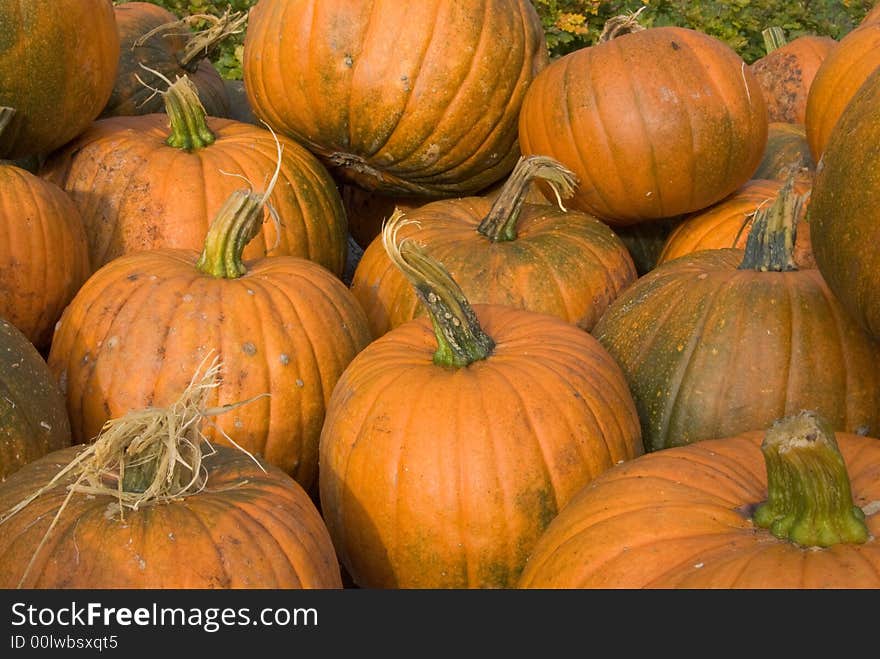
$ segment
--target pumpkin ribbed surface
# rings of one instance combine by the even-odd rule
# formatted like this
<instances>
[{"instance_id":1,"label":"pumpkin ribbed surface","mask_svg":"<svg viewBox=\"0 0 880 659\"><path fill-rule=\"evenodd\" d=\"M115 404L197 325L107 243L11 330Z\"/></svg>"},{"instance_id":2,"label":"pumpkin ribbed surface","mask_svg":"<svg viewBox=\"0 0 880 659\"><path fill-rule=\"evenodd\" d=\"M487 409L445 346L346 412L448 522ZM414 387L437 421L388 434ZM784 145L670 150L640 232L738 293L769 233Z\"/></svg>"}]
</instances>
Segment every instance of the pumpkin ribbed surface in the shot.
<instances>
[{"instance_id":1,"label":"pumpkin ribbed surface","mask_svg":"<svg viewBox=\"0 0 880 659\"><path fill-rule=\"evenodd\" d=\"M168 117L164 112L134 117L114 117L96 121L89 130L56 154L42 168L41 175L62 187L78 206L88 233L92 266L96 268L125 253L162 247L200 249L210 222L231 192L249 184L256 190L262 190L275 169L278 158L276 143L271 133L253 125L209 116L206 123L216 138L212 144L190 151L167 145ZM291 140L279 136L283 151L278 182L268 202L277 211L281 224L266 221L261 234L247 246L244 255L247 260L270 254L300 256L317 262L338 275L343 272L346 250L346 223L340 196L330 175L311 153Z\"/></svg>"},{"instance_id":2,"label":"pumpkin ribbed surface","mask_svg":"<svg viewBox=\"0 0 880 659\"><path fill-rule=\"evenodd\" d=\"M204 490L180 499L145 505L136 510L125 510L122 520L113 496L76 494L70 499L28 573L24 588L68 589L132 588L136 589L273 588L342 588L341 576L329 535L312 501L297 483L269 464L263 470L248 456L232 448L218 447L216 453L204 459L208 485ZM0 586L15 589L66 496L72 479L68 477L3 523L0 535ZM47 483L83 449L75 446L49 455L25 467L0 486L0 510L4 513Z\"/></svg>"},{"instance_id":3,"label":"pumpkin ribbed surface","mask_svg":"<svg viewBox=\"0 0 880 659\"><path fill-rule=\"evenodd\" d=\"M826 57L816 74L807 101L805 120L806 135L814 161L818 163L825 150L833 128L853 97L872 72L880 66L880 22L871 22L850 32L840 40L839 45Z\"/></svg>"},{"instance_id":4,"label":"pumpkin ribbed surface","mask_svg":"<svg viewBox=\"0 0 880 659\"><path fill-rule=\"evenodd\" d=\"M153 250L119 257L94 274L75 297L60 319L47 363L65 394L75 441L90 441L100 430L104 422L132 410L167 404L185 385L202 360L212 351L225 362L222 383L211 395L208 406L236 403L264 394L271 394L242 406L216 419L217 426L249 451L257 452L295 477L307 490L317 477L317 447L325 405L341 372L370 339L363 312L342 282L323 267L304 259L282 255L249 263L247 273L235 279L217 278L195 270L198 253L185 250ZM210 427L204 432L211 440L226 443L220 432Z\"/></svg>"},{"instance_id":5,"label":"pumpkin ribbed surface","mask_svg":"<svg viewBox=\"0 0 880 659\"><path fill-rule=\"evenodd\" d=\"M257 117L308 146L345 181L390 194L444 195L475 194L509 173L519 156L516 121L525 91L535 75L549 61L540 20L529 0L376 0L354 3L343 0L260 0L251 11L244 47L244 82L250 103Z\"/></svg>"},{"instance_id":6,"label":"pumpkin ribbed surface","mask_svg":"<svg viewBox=\"0 0 880 659\"><path fill-rule=\"evenodd\" d=\"M65 307L91 272L85 230L78 210L70 198L57 186L15 166L0 164L0 316L13 323L39 349L48 349L55 324Z\"/></svg>"},{"instance_id":7,"label":"pumpkin ribbed surface","mask_svg":"<svg viewBox=\"0 0 880 659\"><path fill-rule=\"evenodd\" d=\"M768 426L774 419L805 409L816 409L841 431L876 433L880 426L880 349L850 317L815 268L780 273L737 268L743 259L743 249L716 249L691 253L657 267L621 294L592 331L623 368L638 408L647 450L655 450Z\"/></svg>"},{"instance_id":8,"label":"pumpkin ribbed surface","mask_svg":"<svg viewBox=\"0 0 880 659\"><path fill-rule=\"evenodd\" d=\"M340 558L357 584L369 587L511 587L541 531L581 486L616 463L642 453L635 409L617 365L587 333L557 318L498 305L474 305L481 325L496 343L490 356L462 368L444 368L431 361L438 344L428 318L419 318L394 329L361 352L340 379L330 402L320 444L320 494L323 513Z\"/></svg>"},{"instance_id":9,"label":"pumpkin ribbed surface","mask_svg":"<svg viewBox=\"0 0 880 659\"><path fill-rule=\"evenodd\" d=\"M419 224L403 227L401 236L409 236L423 244L427 252L446 266L472 303L508 305L554 315L589 331L616 296L636 279L636 271L625 245L606 225L593 216L578 212L566 212L545 204L525 204L517 222L517 237L513 240L494 242L476 231L493 204L488 198L471 197L433 202L407 212L405 217ZM425 312L410 284L388 258L380 239L375 239L365 251L354 274L352 291L366 311L374 337Z\"/></svg>"},{"instance_id":10,"label":"pumpkin ribbed surface","mask_svg":"<svg viewBox=\"0 0 880 659\"><path fill-rule=\"evenodd\" d=\"M851 479L854 504L865 508L868 528L873 537L863 544L840 544L819 550L780 540L751 522L753 507L767 498L767 476L760 448L764 432L750 431L737 436L652 453L611 470L582 490L551 524L526 565L519 586L525 588L701 588L839 589L880 587L880 518L873 504L880 498L880 443L876 438L837 433L837 440Z\"/></svg>"},{"instance_id":11,"label":"pumpkin ribbed surface","mask_svg":"<svg viewBox=\"0 0 880 659\"><path fill-rule=\"evenodd\" d=\"M615 227L697 211L730 195L751 177L761 159L767 136L767 110L759 84L740 57L724 42L691 29L664 26L631 33L567 54L544 69L530 86L518 121L522 154L542 154L556 159L576 173L581 182L569 206L597 215Z\"/></svg>"}]
</instances>

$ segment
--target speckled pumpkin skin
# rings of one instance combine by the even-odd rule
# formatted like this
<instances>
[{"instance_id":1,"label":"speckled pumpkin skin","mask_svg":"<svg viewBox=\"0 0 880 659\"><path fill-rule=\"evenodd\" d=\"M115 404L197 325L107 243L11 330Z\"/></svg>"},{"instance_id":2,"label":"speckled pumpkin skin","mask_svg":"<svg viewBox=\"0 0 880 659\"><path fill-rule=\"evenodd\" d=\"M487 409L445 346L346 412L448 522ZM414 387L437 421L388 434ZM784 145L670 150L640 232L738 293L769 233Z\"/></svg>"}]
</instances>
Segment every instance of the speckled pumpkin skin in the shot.
<instances>
[{"instance_id":1,"label":"speckled pumpkin skin","mask_svg":"<svg viewBox=\"0 0 880 659\"><path fill-rule=\"evenodd\" d=\"M152 250L119 257L95 273L79 291L60 319L47 362L65 396L75 441L85 442L97 435L105 421L132 410L165 405L176 399L209 352L223 361L222 384L214 390L207 404L213 406L240 402L264 394L270 394L216 418L217 426L247 450L261 454L309 489L317 478L317 448L326 403L341 372L370 339L364 313L344 284L325 268L299 257L279 256L248 262L248 273L236 279L223 279L200 273L194 266L200 253L187 250ZM226 440L210 426L205 434L222 445Z\"/></svg>"},{"instance_id":2,"label":"speckled pumpkin skin","mask_svg":"<svg viewBox=\"0 0 880 659\"><path fill-rule=\"evenodd\" d=\"M320 507L342 562L358 586L385 588L501 588L514 586L525 559L545 527L578 489L612 465L643 453L635 410L619 367L588 333L555 317L499 305L473 305L482 327L497 343L492 355L457 370L437 365L431 360L437 345L430 320L421 317L392 330L360 353L341 377L330 400L320 443Z\"/></svg>"},{"instance_id":3,"label":"speckled pumpkin skin","mask_svg":"<svg viewBox=\"0 0 880 659\"><path fill-rule=\"evenodd\" d=\"M110 95L114 83L120 48L111 0L1 0L0 5L0 105L16 108L17 113L0 137L0 158L11 159L46 153L61 146L84 130L100 113Z\"/></svg>"},{"instance_id":4,"label":"speckled pumpkin skin","mask_svg":"<svg viewBox=\"0 0 880 659\"><path fill-rule=\"evenodd\" d=\"M268 130L243 122L211 117L206 122L217 139L203 148L188 151L167 145L168 117L164 112L147 115L114 117L98 120L78 138L53 154L40 169L40 175L65 189L80 210L89 241L90 260L94 270L124 253L159 248L201 249L210 222L233 191L251 186L257 192L264 191L278 161L276 140ZM346 218L339 193L328 171L315 156L293 140L279 136L283 151L278 182L267 201L277 212L281 223L266 221L259 236L247 245L243 257L250 259L272 254L300 256L314 261L341 276L346 258Z\"/></svg>"},{"instance_id":5,"label":"speckled pumpkin skin","mask_svg":"<svg viewBox=\"0 0 880 659\"><path fill-rule=\"evenodd\" d=\"M524 155L540 154L554 158L575 172L581 182L567 206L597 215L616 227L702 210L732 193L751 177L761 159L767 137L767 109L759 84L740 57L722 41L694 30L666 26L631 33L567 54L544 69L529 87L519 118L520 145Z\"/></svg>"},{"instance_id":6,"label":"speckled pumpkin skin","mask_svg":"<svg viewBox=\"0 0 880 659\"><path fill-rule=\"evenodd\" d=\"M880 339L880 225L880 158L876 149L880 140L880 68L866 80L854 97L831 134L816 176L809 213L816 262L829 286L847 309L875 338Z\"/></svg>"},{"instance_id":7,"label":"speckled pumpkin skin","mask_svg":"<svg viewBox=\"0 0 880 659\"><path fill-rule=\"evenodd\" d=\"M517 236L514 240L494 242L478 232L477 228L492 206L493 199L484 196L435 201L407 211L406 218L417 223L403 226L400 237L412 237L448 269L472 304L503 304L557 316L589 332L611 302L637 278L635 266L625 245L606 224L593 216L577 211L565 211L547 204L524 203L517 221ZM426 313L411 284L389 258L379 236L367 247L356 268L350 289L367 313L372 333L377 337L411 319Z\"/></svg>"},{"instance_id":8,"label":"speckled pumpkin skin","mask_svg":"<svg viewBox=\"0 0 880 659\"><path fill-rule=\"evenodd\" d=\"M71 445L71 431L63 397L44 360L27 338L8 321L0 319L0 481L30 462L52 451Z\"/></svg>"},{"instance_id":9,"label":"speckled pumpkin skin","mask_svg":"<svg viewBox=\"0 0 880 659\"><path fill-rule=\"evenodd\" d=\"M143 66L157 71L172 81L185 74L197 88L199 97L209 116L229 117L231 111L227 88L218 71L208 59L198 59L187 67L182 66L179 59L188 37L180 28L159 33L135 48L134 43L155 28L178 20L177 16L164 8L149 2L128 2L114 7L121 48L116 80L110 97L100 117L137 115L164 112L163 95L153 92L156 88L164 90L168 84Z\"/></svg>"},{"instance_id":10,"label":"speckled pumpkin skin","mask_svg":"<svg viewBox=\"0 0 880 659\"><path fill-rule=\"evenodd\" d=\"M552 523L527 562L518 586L522 588L604 588L821 589L880 588L880 518L875 505L880 497L880 440L839 432L835 437L851 477L854 503L864 509L871 538L865 544L841 544L825 549L805 548L775 537L766 529L758 528L750 518L753 507L767 499L766 469L760 448L764 431L750 431L738 435L646 455L608 471L578 493Z\"/></svg>"},{"instance_id":11,"label":"speckled pumpkin skin","mask_svg":"<svg viewBox=\"0 0 880 659\"><path fill-rule=\"evenodd\" d=\"M839 431L877 434L880 424L880 348L845 310L815 268L786 272L765 272L738 268L745 252L739 249L718 249L695 252L658 266L621 294L607 310L592 333L622 366L637 406L647 451L652 451L769 426L776 419L808 409L818 410Z\"/></svg>"},{"instance_id":12,"label":"speckled pumpkin skin","mask_svg":"<svg viewBox=\"0 0 880 659\"><path fill-rule=\"evenodd\" d=\"M768 121L773 122L785 122L802 125L805 121L808 94L817 71L826 57L838 46L838 41L828 36L803 35L770 52L750 65L750 69L755 75L763 91L768 110Z\"/></svg>"},{"instance_id":13,"label":"speckled pumpkin skin","mask_svg":"<svg viewBox=\"0 0 880 659\"><path fill-rule=\"evenodd\" d=\"M517 139L517 117L528 85L549 60L540 18L529 0L372 0L354 3L347 0L261 0L251 9L244 47L244 83L253 112L275 129L303 143L322 158L340 179L389 194L444 196L475 194L510 173L520 154Z\"/></svg>"},{"instance_id":14,"label":"speckled pumpkin skin","mask_svg":"<svg viewBox=\"0 0 880 659\"><path fill-rule=\"evenodd\" d=\"M816 74L807 99L805 121L806 135L814 161L818 163L824 152L836 123L853 97L872 72L880 65L880 22L872 21L850 32L841 39L838 45L825 59Z\"/></svg>"},{"instance_id":15,"label":"speckled pumpkin skin","mask_svg":"<svg viewBox=\"0 0 880 659\"><path fill-rule=\"evenodd\" d=\"M187 497L124 511L124 520L109 512L117 499L112 495L73 495L43 549L39 553L21 587L43 589L231 589L235 588L342 589L340 569L325 525L309 496L294 480L273 466L262 463L265 471L241 451L220 446L215 454L206 457L207 488ZM16 588L52 520L68 494L69 476L3 524L0 536L0 588ZM80 445L53 453L31 464L0 485L0 510L6 511L52 479L68 463L83 450Z\"/></svg>"}]
</instances>

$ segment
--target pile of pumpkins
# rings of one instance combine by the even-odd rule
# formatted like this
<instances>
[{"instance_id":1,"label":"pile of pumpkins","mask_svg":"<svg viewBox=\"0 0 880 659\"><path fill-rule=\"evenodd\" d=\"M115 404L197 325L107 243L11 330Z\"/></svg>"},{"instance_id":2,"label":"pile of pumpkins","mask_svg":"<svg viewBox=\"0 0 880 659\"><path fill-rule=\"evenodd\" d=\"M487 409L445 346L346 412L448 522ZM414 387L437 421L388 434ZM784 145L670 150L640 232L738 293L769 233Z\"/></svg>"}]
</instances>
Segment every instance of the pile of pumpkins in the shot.
<instances>
[{"instance_id":1,"label":"pile of pumpkins","mask_svg":"<svg viewBox=\"0 0 880 659\"><path fill-rule=\"evenodd\" d=\"M529 0L259 0L246 16L226 15L203 34L150 2L0 0L0 74L0 586L39 588L877 588L880 584L880 54L880 8L840 40L808 35L785 42L776 31L766 56L748 66L728 45L705 33L682 27L644 27L636 14L611 20L595 44L550 61L539 17ZM232 31L244 31L243 88L222 80L206 54Z\"/></svg>"}]
</instances>

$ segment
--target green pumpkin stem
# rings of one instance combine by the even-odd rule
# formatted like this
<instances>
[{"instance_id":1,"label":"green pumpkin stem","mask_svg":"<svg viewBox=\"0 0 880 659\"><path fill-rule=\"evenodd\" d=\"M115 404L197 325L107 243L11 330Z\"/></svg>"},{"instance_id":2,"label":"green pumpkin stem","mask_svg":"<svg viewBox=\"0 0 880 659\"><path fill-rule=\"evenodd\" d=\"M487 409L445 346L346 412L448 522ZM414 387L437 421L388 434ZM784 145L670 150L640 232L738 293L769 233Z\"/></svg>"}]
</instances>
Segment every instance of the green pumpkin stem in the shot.
<instances>
[{"instance_id":1,"label":"green pumpkin stem","mask_svg":"<svg viewBox=\"0 0 880 659\"><path fill-rule=\"evenodd\" d=\"M798 270L794 257L797 223L809 193L799 195L794 192L794 177L790 177L783 186L773 203L756 211L754 217L746 245L744 258L739 266L741 270L771 271L778 272Z\"/></svg>"},{"instance_id":2,"label":"green pumpkin stem","mask_svg":"<svg viewBox=\"0 0 880 659\"><path fill-rule=\"evenodd\" d=\"M768 54L785 45L787 42L784 31L781 27L773 26L763 30L762 34L764 42L766 54Z\"/></svg>"},{"instance_id":3,"label":"green pumpkin stem","mask_svg":"<svg viewBox=\"0 0 880 659\"><path fill-rule=\"evenodd\" d=\"M869 536L864 513L853 501L850 480L831 425L814 412L808 411L776 421L767 432L761 448L766 462L769 498L754 511L753 520L759 527L766 528L776 537L807 547L825 547L845 543L865 543Z\"/></svg>"},{"instance_id":4,"label":"green pumpkin stem","mask_svg":"<svg viewBox=\"0 0 880 659\"><path fill-rule=\"evenodd\" d=\"M263 219L263 196L246 190L236 190L227 199L214 219L208 231L202 252L196 264L196 268L203 273L219 278L233 279L243 276L247 271L242 257L245 247L261 230Z\"/></svg>"},{"instance_id":5,"label":"green pumpkin stem","mask_svg":"<svg viewBox=\"0 0 880 659\"><path fill-rule=\"evenodd\" d=\"M500 191L489 212L477 227L477 231L493 242L510 241L515 240L517 236L516 227L524 201L532 181L539 179L547 182L556 196L557 202L562 211L567 211L562 203L562 198L569 198L574 192L577 182L576 174L554 159L544 156L521 157Z\"/></svg>"},{"instance_id":6,"label":"green pumpkin stem","mask_svg":"<svg viewBox=\"0 0 880 659\"><path fill-rule=\"evenodd\" d=\"M201 272L218 278L233 279L243 276L247 271L242 256L245 248L261 231L264 215L264 209L280 175L283 149L276 137L277 157L276 169L264 193L257 193L250 190L237 190L230 194L214 218L208 230L202 252L195 267ZM276 221L276 231L278 217L270 205L269 212Z\"/></svg>"},{"instance_id":7,"label":"green pumpkin stem","mask_svg":"<svg viewBox=\"0 0 880 659\"><path fill-rule=\"evenodd\" d=\"M495 341L483 331L473 310L461 289L442 264L427 254L421 246L410 238L398 240L398 233L402 226L411 222L405 219L401 211L397 208L384 225L382 232L382 242L391 260L412 284L418 297L425 306L431 319L438 345L433 358L434 363L444 367L461 368L488 357L493 352Z\"/></svg>"},{"instance_id":8,"label":"green pumpkin stem","mask_svg":"<svg viewBox=\"0 0 880 659\"><path fill-rule=\"evenodd\" d=\"M207 121L207 114L198 96L197 89L188 77L184 75L171 84L163 95L165 107L170 123L170 134L166 141L169 146L189 151L196 150L212 144L215 140L215 136L208 126Z\"/></svg>"}]
</instances>

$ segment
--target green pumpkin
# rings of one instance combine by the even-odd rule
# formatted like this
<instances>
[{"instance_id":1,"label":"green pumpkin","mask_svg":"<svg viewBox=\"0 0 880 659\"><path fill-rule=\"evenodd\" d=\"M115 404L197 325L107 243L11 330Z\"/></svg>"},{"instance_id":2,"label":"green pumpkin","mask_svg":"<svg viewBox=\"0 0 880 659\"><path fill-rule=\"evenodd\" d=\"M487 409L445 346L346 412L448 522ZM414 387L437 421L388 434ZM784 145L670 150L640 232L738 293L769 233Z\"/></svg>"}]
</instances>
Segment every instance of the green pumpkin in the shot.
<instances>
[{"instance_id":1,"label":"green pumpkin","mask_svg":"<svg viewBox=\"0 0 880 659\"><path fill-rule=\"evenodd\" d=\"M70 426L63 397L49 371L47 364L31 342L8 321L0 319L0 481L24 465L52 451L70 446L72 442Z\"/></svg>"},{"instance_id":2,"label":"green pumpkin","mask_svg":"<svg viewBox=\"0 0 880 659\"><path fill-rule=\"evenodd\" d=\"M816 262L829 287L851 315L856 318L875 339L880 339L880 149L880 68L866 80L849 103L831 133L817 170L808 215L811 228L811 239Z\"/></svg>"}]
</instances>

